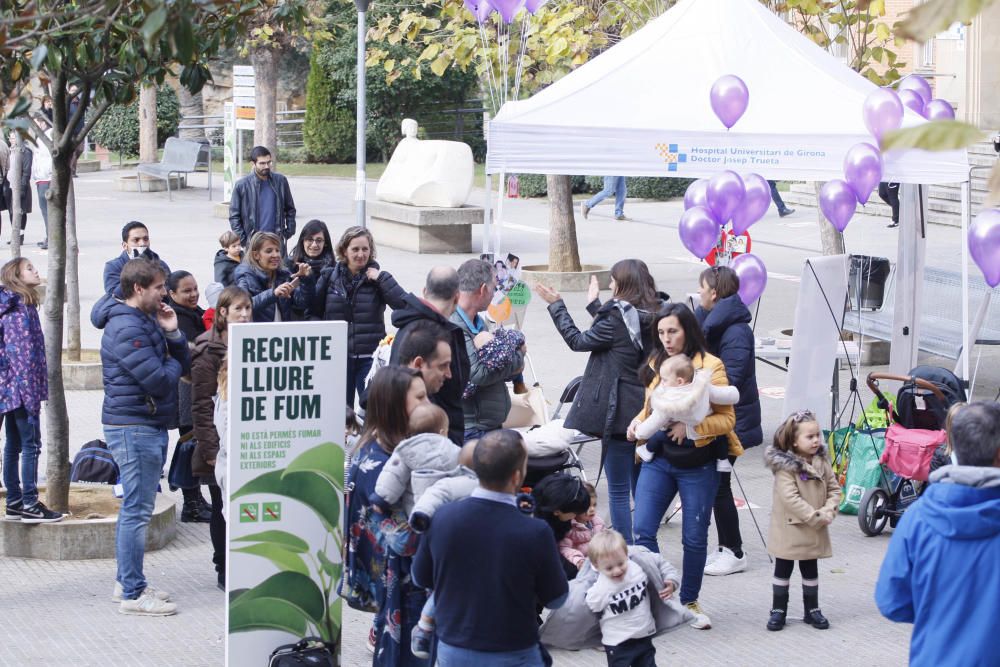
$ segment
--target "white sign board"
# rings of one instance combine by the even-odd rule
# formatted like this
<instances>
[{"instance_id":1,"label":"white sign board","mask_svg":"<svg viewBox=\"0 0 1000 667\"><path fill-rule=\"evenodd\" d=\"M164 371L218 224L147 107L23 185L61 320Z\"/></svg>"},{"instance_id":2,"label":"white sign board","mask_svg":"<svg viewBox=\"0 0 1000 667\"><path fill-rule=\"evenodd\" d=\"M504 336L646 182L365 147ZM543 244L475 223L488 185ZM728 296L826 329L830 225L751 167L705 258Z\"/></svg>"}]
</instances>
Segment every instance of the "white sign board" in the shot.
<instances>
[{"instance_id":1,"label":"white sign board","mask_svg":"<svg viewBox=\"0 0 1000 667\"><path fill-rule=\"evenodd\" d=\"M233 76L248 76L253 77L255 74L253 66L239 65L233 65Z\"/></svg>"},{"instance_id":2,"label":"white sign board","mask_svg":"<svg viewBox=\"0 0 1000 667\"><path fill-rule=\"evenodd\" d=\"M804 266L796 305L791 353L785 389L784 417L798 410L811 410L817 417L819 424L825 428L831 423L832 399L831 390L833 374L847 297L848 255L807 258Z\"/></svg>"},{"instance_id":3,"label":"white sign board","mask_svg":"<svg viewBox=\"0 0 1000 667\"><path fill-rule=\"evenodd\" d=\"M230 102L225 102L224 107L224 149L223 153L224 165L224 192L223 201L230 201L235 182L237 178L237 148L235 106Z\"/></svg>"},{"instance_id":4,"label":"white sign board","mask_svg":"<svg viewBox=\"0 0 1000 667\"><path fill-rule=\"evenodd\" d=\"M255 87L255 77L251 75L252 76L240 76L234 75L233 80L233 87Z\"/></svg>"},{"instance_id":5,"label":"white sign board","mask_svg":"<svg viewBox=\"0 0 1000 667\"><path fill-rule=\"evenodd\" d=\"M226 443L228 467L227 565L226 666L262 665L275 648L312 635L337 644L341 626L341 601L335 589L341 573L342 519L344 488L344 437L347 322L314 322L237 324L229 327L228 404L229 431Z\"/></svg>"}]
</instances>

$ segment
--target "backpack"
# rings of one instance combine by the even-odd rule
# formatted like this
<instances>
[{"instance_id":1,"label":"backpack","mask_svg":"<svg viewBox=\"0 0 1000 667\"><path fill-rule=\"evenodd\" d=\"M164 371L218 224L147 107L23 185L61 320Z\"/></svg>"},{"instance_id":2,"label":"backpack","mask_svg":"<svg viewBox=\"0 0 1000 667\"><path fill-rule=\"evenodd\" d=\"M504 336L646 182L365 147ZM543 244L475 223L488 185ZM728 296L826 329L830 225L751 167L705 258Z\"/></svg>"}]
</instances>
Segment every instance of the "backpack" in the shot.
<instances>
[{"instance_id":1,"label":"backpack","mask_svg":"<svg viewBox=\"0 0 1000 667\"><path fill-rule=\"evenodd\" d=\"M74 459L71 467L70 482L76 482L113 485L119 482L119 468L105 442L99 439L86 443Z\"/></svg>"}]
</instances>

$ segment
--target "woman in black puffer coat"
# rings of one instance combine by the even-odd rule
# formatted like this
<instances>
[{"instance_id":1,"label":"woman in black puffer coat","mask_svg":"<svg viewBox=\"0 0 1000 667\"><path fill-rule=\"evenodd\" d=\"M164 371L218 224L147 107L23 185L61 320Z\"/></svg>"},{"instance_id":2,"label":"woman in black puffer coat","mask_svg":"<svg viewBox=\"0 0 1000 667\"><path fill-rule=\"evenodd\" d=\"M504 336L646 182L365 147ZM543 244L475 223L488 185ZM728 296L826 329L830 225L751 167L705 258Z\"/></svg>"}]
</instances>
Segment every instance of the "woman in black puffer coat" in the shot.
<instances>
[{"instance_id":1,"label":"woman in black puffer coat","mask_svg":"<svg viewBox=\"0 0 1000 667\"><path fill-rule=\"evenodd\" d=\"M376 250L372 234L361 226L347 228L335 248L337 263L323 270L318 280L312 310L313 315L324 320L339 320L348 322L347 404L353 406L356 392L360 395L372 363L372 354L385 334L384 313L387 305L394 309L405 307L405 292L388 272L382 271L375 261Z\"/></svg>"},{"instance_id":2,"label":"woman in black puffer coat","mask_svg":"<svg viewBox=\"0 0 1000 667\"><path fill-rule=\"evenodd\" d=\"M290 273L295 273L298 269L298 263L306 263L311 267L312 275L319 277L324 269L335 264L334 249L328 228L325 222L314 218L304 225L299 235L297 243L284 263ZM292 310L297 319L308 319L307 309L300 309L293 303Z\"/></svg>"},{"instance_id":3,"label":"woman in black puffer coat","mask_svg":"<svg viewBox=\"0 0 1000 667\"><path fill-rule=\"evenodd\" d=\"M738 295L739 278L731 268L715 266L703 271L699 280L700 307L696 308L696 315L704 333L709 352L722 360L730 384L739 390L740 398L735 408L736 422L735 431L744 449L762 444L761 409L755 372L754 335L749 325L752 320L751 314ZM747 560L742 548L739 520L731 487L731 472L722 472L714 507L719 545L718 551L710 554L704 574L723 575L744 571L747 566ZM730 464L735 463L735 458L730 456Z\"/></svg>"}]
</instances>

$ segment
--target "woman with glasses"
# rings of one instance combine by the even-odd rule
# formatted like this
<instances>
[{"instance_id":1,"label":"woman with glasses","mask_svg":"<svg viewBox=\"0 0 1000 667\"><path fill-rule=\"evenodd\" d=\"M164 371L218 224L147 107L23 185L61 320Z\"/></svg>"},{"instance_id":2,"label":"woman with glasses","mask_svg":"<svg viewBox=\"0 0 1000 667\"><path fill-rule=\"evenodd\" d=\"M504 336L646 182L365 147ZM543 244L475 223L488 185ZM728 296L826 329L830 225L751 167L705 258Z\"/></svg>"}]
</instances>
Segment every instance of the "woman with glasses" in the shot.
<instances>
[{"instance_id":1,"label":"woman with glasses","mask_svg":"<svg viewBox=\"0 0 1000 667\"><path fill-rule=\"evenodd\" d=\"M708 630L712 624L698 602L707 554L709 522L719 482L715 450L721 442L728 446L731 455L741 455L742 449L733 431L736 421L733 405L711 405L712 411L695 429L697 440L688 439L685 423L677 422L652 437L657 453L651 461L642 463L635 493L634 531L636 544L659 553L657 534L662 518L678 493L683 507L682 520L683 571L679 599L696 617L691 627ZM659 310L655 319L654 351L639 377L647 386L647 398L660 381L658 371L666 358L682 354L690 358L694 369L710 369L712 385L723 386L729 385L723 363L709 353L701 329L693 312L683 303L669 303ZM629 439L635 439L634 426L647 417L645 407L627 431Z\"/></svg>"},{"instance_id":2,"label":"woman with glasses","mask_svg":"<svg viewBox=\"0 0 1000 667\"><path fill-rule=\"evenodd\" d=\"M325 222L317 219L312 219L302 228L296 244L285 263L290 273L297 272L299 263L306 263L311 267L313 275L319 277L323 269L335 264L334 249L328 228ZM309 319L307 310L293 305L293 312L297 319L302 320Z\"/></svg>"},{"instance_id":3,"label":"woman with glasses","mask_svg":"<svg viewBox=\"0 0 1000 667\"><path fill-rule=\"evenodd\" d=\"M761 410L755 372L754 335L749 323L753 320L751 314L738 295L739 278L731 268L716 266L703 271L699 280L700 305L695 312L705 337L708 351L721 359L730 384L738 389L740 398L735 408L736 425L735 432L743 448L755 447L762 443ZM714 510L719 548L710 554L705 569L705 574L719 576L745 571L748 565L746 556L743 552L738 514L732 492L730 470L720 473L720 482L714 505ZM729 456L730 465L735 464L736 457Z\"/></svg>"}]
</instances>

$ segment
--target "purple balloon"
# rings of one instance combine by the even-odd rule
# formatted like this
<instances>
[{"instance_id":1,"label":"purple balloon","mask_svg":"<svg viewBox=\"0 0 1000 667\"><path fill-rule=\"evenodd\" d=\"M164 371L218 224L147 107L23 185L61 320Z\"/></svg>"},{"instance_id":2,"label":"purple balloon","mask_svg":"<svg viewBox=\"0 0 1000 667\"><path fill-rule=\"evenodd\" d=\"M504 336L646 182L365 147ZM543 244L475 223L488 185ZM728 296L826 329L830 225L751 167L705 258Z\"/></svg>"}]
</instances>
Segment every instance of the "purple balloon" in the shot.
<instances>
[{"instance_id":1,"label":"purple balloon","mask_svg":"<svg viewBox=\"0 0 1000 667\"><path fill-rule=\"evenodd\" d=\"M711 106L716 115L727 129L731 128L742 116L747 108L749 100L749 92L745 83L738 77L734 75L726 75L719 78L712 86L710 94Z\"/></svg>"},{"instance_id":2,"label":"purple balloon","mask_svg":"<svg viewBox=\"0 0 1000 667\"><path fill-rule=\"evenodd\" d=\"M881 180L883 169L883 161L880 151L869 143L858 143L847 152L844 162L844 169L845 179L855 193L858 202L864 205Z\"/></svg>"},{"instance_id":3,"label":"purple balloon","mask_svg":"<svg viewBox=\"0 0 1000 667\"><path fill-rule=\"evenodd\" d=\"M879 141L885 132L900 129L903 117L903 105L895 91L888 89L882 88L873 92L866 98L863 108L863 120L870 133Z\"/></svg>"},{"instance_id":4,"label":"purple balloon","mask_svg":"<svg viewBox=\"0 0 1000 667\"><path fill-rule=\"evenodd\" d=\"M834 179L824 184L820 191L820 207L824 215L839 231L843 232L855 212L858 201L856 194L848 183L840 179Z\"/></svg>"},{"instance_id":5,"label":"purple balloon","mask_svg":"<svg viewBox=\"0 0 1000 667\"><path fill-rule=\"evenodd\" d=\"M709 207L719 225L725 225L733 216L745 196L745 185L738 174L729 170L725 170L712 177L709 181L707 191L707 196Z\"/></svg>"},{"instance_id":6,"label":"purple balloon","mask_svg":"<svg viewBox=\"0 0 1000 667\"><path fill-rule=\"evenodd\" d=\"M687 210L695 206L701 206L708 207L708 201L707 194L709 179L702 178L694 181L689 185L685 193L684 200L684 208Z\"/></svg>"},{"instance_id":7,"label":"purple balloon","mask_svg":"<svg viewBox=\"0 0 1000 667\"><path fill-rule=\"evenodd\" d=\"M495 10L488 0L478 0L478 3L475 9L474 14L479 24L485 23L490 15Z\"/></svg>"},{"instance_id":8,"label":"purple balloon","mask_svg":"<svg viewBox=\"0 0 1000 667\"><path fill-rule=\"evenodd\" d=\"M743 303L748 306L758 299L762 295L767 283L767 271L763 262L755 254L747 253L735 257L730 264L730 268L736 273L739 279L738 295Z\"/></svg>"},{"instance_id":9,"label":"purple balloon","mask_svg":"<svg viewBox=\"0 0 1000 667\"><path fill-rule=\"evenodd\" d=\"M969 229L968 242L970 252L974 260L981 270L987 283L992 287L996 287L1000 282L1000 210L994 209L985 209L979 213Z\"/></svg>"},{"instance_id":10,"label":"purple balloon","mask_svg":"<svg viewBox=\"0 0 1000 667\"><path fill-rule=\"evenodd\" d=\"M921 99L923 106L932 100L933 95L931 87L927 80L918 75L912 74L899 81L898 87L901 98L903 91L910 91L918 95Z\"/></svg>"},{"instance_id":11,"label":"purple balloon","mask_svg":"<svg viewBox=\"0 0 1000 667\"><path fill-rule=\"evenodd\" d=\"M682 216L679 226L680 237L685 247L699 259L702 259L717 245L720 229L710 210L703 206L695 206L685 212Z\"/></svg>"},{"instance_id":12,"label":"purple balloon","mask_svg":"<svg viewBox=\"0 0 1000 667\"><path fill-rule=\"evenodd\" d=\"M530 14L535 14L540 8L546 4L548 0L526 0L525 7Z\"/></svg>"},{"instance_id":13,"label":"purple balloon","mask_svg":"<svg viewBox=\"0 0 1000 667\"><path fill-rule=\"evenodd\" d=\"M478 0L463 0L463 4L468 11L475 17L477 14Z\"/></svg>"},{"instance_id":14,"label":"purple balloon","mask_svg":"<svg viewBox=\"0 0 1000 667\"><path fill-rule=\"evenodd\" d=\"M740 236L752 225L763 217L769 208L771 201L770 186L766 179L756 174L749 174L742 179L745 187L745 193L741 205L737 208L732 217L732 230L734 235Z\"/></svg>"},{"instance_id":15,"label":"purple balloon","mask_svg":"<svg viewBox=\"0 0 1000 667\"><path fill-rule=\"evenodd\" d=\"M931 120L955 120L955 111L951 104L945 100L941 99L934 99L927 103L924 109L925 117Z\"/></svg>"},{"instance_id":16,"label":"purple balloon","mask_svg":"<svg viewBox=\"0 0 1000 667\"><path fill-rule=\"evenodd\" d=\"M515 16L525 4L525 0L480 0L480 2L487 2L495 8L501 16L505 23L510 24L513 20Z\"/></svg>"},{"instance_id":17,"label":"purple balloon","mask_svg":"<svg viewBox=\"0 0 1000 667\"><path fill-rule=\"evenodd\" d=\"M924 116L924 111L925 103L919 94L915 91L903 89L899 93L899 98L903 105L921 116Z\"/></svg>"}]
</instances>

